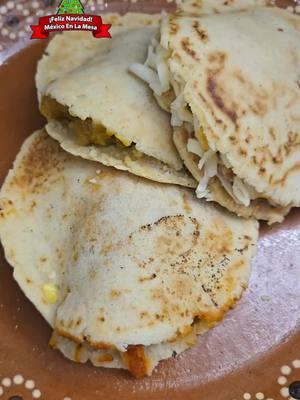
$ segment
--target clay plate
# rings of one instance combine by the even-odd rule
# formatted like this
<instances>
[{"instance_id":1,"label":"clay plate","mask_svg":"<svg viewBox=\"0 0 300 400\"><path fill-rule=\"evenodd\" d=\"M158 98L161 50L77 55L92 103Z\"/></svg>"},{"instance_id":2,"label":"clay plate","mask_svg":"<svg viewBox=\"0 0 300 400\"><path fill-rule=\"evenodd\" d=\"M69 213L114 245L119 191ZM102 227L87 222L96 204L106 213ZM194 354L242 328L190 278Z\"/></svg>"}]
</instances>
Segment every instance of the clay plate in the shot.
<instances>
[{"instance_id":1,"label":"clay plate","mask_svg":"<svg viewBox=\"0 0 300 400\"><path fill-rule=\"evenodd\" d=\"M155 399L217 400L282 399L289 396L289 385L296 398L300 398L300 382L290 386L294 381L300 381L300 211L294 209L283 224L268 228L262 226L257 255L253 263L253 272L249 288L237 308L228 314L223 323L203 336L196 347L175 359L162 362L150 378L135 380L124 371L98 369L88 364L82 365L73 363L65 359L57 352L49 349L50 328L22 293L12 278L12 269L4 260L2 249L0 255L0 397L13 400L37 398L59 400L85 400L104 399L108 400ZM36 64L46 43L42 41L30 42L26 31L31 15L49 13L54 10L51 0L11 1L0 1L0 94L0 184L6 174L22 142L33 130L42 126L44 122L38 112L34 79ZM130 10L152 12L174 6L169 2L148 1L141 2L109 2L108 6L101 4L90 12L119 11L124 12Z\"/></svg>"}]
</instances>

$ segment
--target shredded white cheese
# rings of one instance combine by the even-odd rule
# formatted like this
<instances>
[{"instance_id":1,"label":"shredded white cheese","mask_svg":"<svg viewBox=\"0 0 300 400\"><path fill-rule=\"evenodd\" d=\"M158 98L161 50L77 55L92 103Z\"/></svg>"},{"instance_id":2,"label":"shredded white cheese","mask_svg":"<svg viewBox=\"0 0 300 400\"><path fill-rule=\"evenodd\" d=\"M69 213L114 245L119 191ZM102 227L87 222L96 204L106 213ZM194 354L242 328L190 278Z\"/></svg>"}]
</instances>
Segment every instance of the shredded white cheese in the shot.
<instances>
[{"instance_id":1,"label":"shredded white cheese","mask_svg":"<svg viewBox=\"0 0 300 400\"><path fill-rule=\"evenodd\" d=\"M172 126L183 126L190 135L202 128L198 119L192 114L184 97L184 82L179 83L170 73L168 61L169 57L169 52L159 42L156 38L153 38L148 50L148 55L145 64L134 64L130 67L130 71L148 84L158 98L171 88L175 91L176 98L171 105L171 122ZM226 156L218 153L214 148L202 149L200 142L194 137L188 139L187 148L188 152L195 154L200 158L198 168L203 172L203 176L196 190L196 194L199 199L205 197L210 199L210 194L208 190L208 184L210 179L217 176L225 190L237 203L245 206L249 206L252 199L258 198L259 194L251 187L235 175L232 182L227 179L220 173L218 173L218 164L222 165L231 170L231 166Z\"/></svg>"}]
</instances>

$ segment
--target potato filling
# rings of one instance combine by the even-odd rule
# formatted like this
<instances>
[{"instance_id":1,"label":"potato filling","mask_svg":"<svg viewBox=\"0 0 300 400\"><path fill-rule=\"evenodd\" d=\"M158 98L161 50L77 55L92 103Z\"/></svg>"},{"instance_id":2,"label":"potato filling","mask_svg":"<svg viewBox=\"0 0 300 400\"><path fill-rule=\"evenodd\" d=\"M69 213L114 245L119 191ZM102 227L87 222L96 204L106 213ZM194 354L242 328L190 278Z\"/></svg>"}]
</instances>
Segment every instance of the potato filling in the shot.
<instances>
[{"instance_id":1,"label":"potato filling","mask_svg":"<svg viewBox=\"0 0 300 400\"><path fill-rule=\"evenodd\" d=\"M61 104L49 96L45 96L42 100L41 105L41 112L48 120L52 119L69 123L76 137L78 144L85 146L92 145L104 146L115 145L127 148L133 146L133 143L119 134L107 129L101 124L94 123L91 118L83 120L70 114L68 107Z\"/></svg>"}]
</instances>

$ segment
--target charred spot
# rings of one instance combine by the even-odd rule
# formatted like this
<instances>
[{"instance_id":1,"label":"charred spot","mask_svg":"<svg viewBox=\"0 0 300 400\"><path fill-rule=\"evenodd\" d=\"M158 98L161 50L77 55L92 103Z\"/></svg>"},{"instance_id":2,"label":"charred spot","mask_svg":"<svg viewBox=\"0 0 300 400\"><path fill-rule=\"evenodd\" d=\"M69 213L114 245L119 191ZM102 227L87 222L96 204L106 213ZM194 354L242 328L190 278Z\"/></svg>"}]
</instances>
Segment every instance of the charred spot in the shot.
<instances>
[{"instance_id":1,"label":"charred spot","mask_svg":"<svg viewBox=\"0 0 300 400\"><path fill-rule=\"evenodd\" d=\"M259 162L257 162L257 157L256 156L252 156L252 160L255 165Z\"/></svg>"},{"instance_id":2,"label":"charred spot","mask_svg":"<svg viewBox=\"0 0 300 400\"><path fill-rule=\"evenodd\" d=\"M271 158L273 159L272 160L274 164L279 164L283 161L282 160L280 157L276 156Z\"/></svg>"},{"instance_id":3,"label":"charred spot","mask_svg":"<svg viewBox=\"0 0 300 400\"><path fill-rule=\"evenodd\" d=\"M212 297L210 298L215 307L218 307L218 304Z\"/></svg>"},{"instance_id":4,"label":"charred spot","mask_svg":"<svg viewBox=\"0 0 300 400\"><path fill-rule=\"evenodd\" d=\"M151 276L139 278L139 280L142 284L142 282L152 280L156 278L157 276L154 272Z\"/></svg>"},{"instance_id":5,"label":"charred spot","mask_svg":"<svg viewBox=\"0 0 300 400\"><path fill-rule=\"evenodd\" d=\"M33 282L30 278L27 277L26 280L27 283L30 284Z\"/></svg>"},{"instance_id":6,"label":"charred spot","mask_svg":"<svg viewBox=\"0 0 300 400\"><path fill-rule=\"evenodd\" d=\"M236 137L234 136L229 136L229 139L232 143L236 143L237 141Z\"/></svg>"},{"instance_id":7,"label":"charred spot","mask_svg":"<svg viewBox=\"0 0 300 400\"><path fill-rule=\"evenodd\" d=\"M281 28L277 28L277 31L281 32L285 31Z\"/></svg>"},{"instance_id":8,"label":"charred spot","mask_svg":"<svg viewBox=\"0 0 300 400\"><path fill-rule=\"evenodd\" d=\"M148 225L145 225L141 227L140 226L140 231L150 231L151 229L151 224L146 224Z\"/></svg>"},{"instance_id":9,"label":"charred spot","mask_svg":"<svg viewBox=\"0 0 300 400\"><path fill-rule=\"evenodd\" d=\"M248 241L252 240L251 236L247 235L244 235L244 239L246 240L250 240Z\"/></svg>"},{"instance_id":10,"label":"charred spot","mask_svg":"<svg viewBox=\"0 0 300 400\"><path fill-rule=\"evenodd\" d=\"M237 121L238 117L236 111L227 107L222 97L219 92L219 88L214 76L211 74L209 74L207 82L207 89L214 103L219 109L221 111L226 115L227 115L230 120L237 126Z\"/></svg>"},{"instance_id":11,"label":"charred spot","mask_svg":"<svg viewBox=\"0 0 300 400\"><path fill-rule=\"evenodd\" d=\"M196 61L200 61L195 51L192 47L190 40L187 36L186 38L182 39L181 44L182 48L186 54L187 54Z\"/></svg>"},{"instance_id":12,"label":"charred spot","mask_svg":"<svg viewBox=\"0 0 300 400\"><path fill-rule=\"evenodd\" d=\"M207 32L203 29L201 29L201 27L198 21L195 21L193 25L193 27L201 41L205 43L207 43L209 38Z\"/></svg>"},{"instance_id":13,"label":"charred spot","mask_svg":"<svg viewBox=\"0 0 300 400\"><path fill-rule=\"evenodd\" d=\"M239 154L242 156L246 156L247 155L247 151L245 149L241 148L239 150Z\"/></svg>"},{"instance_id":14,"label":"charred spot","mask_svg":"<svg viewBox=\"0 0 300 400\"><path fill-rule=\"evenodd\" d=\"M299 89L300 89L300 81L296 81L296 83Z\"/></svg>"},{"instance_id":15,"label":"charred spot","mask_svg":"<svg viewBox=\"0 0 300 400\"><path fill-rule=\"evenodd\" d=\"M154 225L157 226L161 224L169 225L169 226L173 228L175 227L177 222L182 221L183 221L184 217L183 215L179 214L180 215L172 216L165 216L159 219L158 221L154 222Z\"/></svg>"}]
</instances>

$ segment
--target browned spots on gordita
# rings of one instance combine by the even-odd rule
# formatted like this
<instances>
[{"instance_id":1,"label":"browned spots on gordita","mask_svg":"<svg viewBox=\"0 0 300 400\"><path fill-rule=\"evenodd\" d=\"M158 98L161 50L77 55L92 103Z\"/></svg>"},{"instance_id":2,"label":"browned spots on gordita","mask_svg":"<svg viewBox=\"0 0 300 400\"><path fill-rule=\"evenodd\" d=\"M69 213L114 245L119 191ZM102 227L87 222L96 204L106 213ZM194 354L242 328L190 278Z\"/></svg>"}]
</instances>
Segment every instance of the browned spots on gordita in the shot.
<instances>
[{"instance_id":1,"label":"browned spots on gordita","mask_svg":"<svg viewBox=\"0 0 300 400\"><path fill-rule=\"evenodd\" d=\"M299 133L291 131L289 131L288 136L288 140L283 146L287 157L293 150L300 146L300 137Z\"/></svg>"},{"instance_id":2,"label":"browned spots on gordita","mask_svg":"<svg viewBox=\"0 0 300 400\"><path fill-rule=\"evenodd\" d=\"M56 333L60 336L64 337L71 340L72 341L78 344L82 342L83 338L84 337L78 337L73 335L67 331L62 328L60 328L64 326L63 320L59 321L61 327L56 327L55 329L55 333Z\"/></svg>"},{"instance_id":3,"label":"browned spots on gordita","mask_svg":"<svg viewBox=\"0 0 300 400\"><path fill-rule=\"evenodd\" d=\"M179 29L179 24L177 22L177 18L175 16L171 16L169 19L169 31L170 35L176 35L178 33Z\"/></svg>"},{"instance_id":4,"label":"browned spots on gordita","mask_svg":"<svg viewBox=\"0 0 300 400\"><path fill-rule=\"evenodd\" d=\"M265 89L261 88L256 85L251 81L244 76L241 70L234 70L232 73L233 79L237 81L244 89L248 94L248 98L246 108L240 113L245 116L248 110L255 114L260 116L264 116L268 111L268 104L270 103L270 99L277 97L273 95ZM271 91L275 93L279 89L275 86Z\"/></svg>"},{"instance_id":5,"label":"browned spots on gordita","mask_svg":"<svg viewBox=\"0 0 300 400\"><path fill-rule=\"evenodd\" d=\"M264 167L260 167L259 170L259 175L264 175L266 172L266 168Z\"/></svg>"},{"instance_id":6,"label":"browned spots on gordita","mask_svg":"<svg viewBox=\"0 0 300 400\"><path fill-rule=\"evenodd\" d=\"M112 289L111 292L111 297L113 298L117 298L121 296L121 291L116 289Z\"/></svg>"},{"instance_id":7,"label":"browned spots on gordita","mask_svg":"<svg viewBox=\"0 0 300 400\"><path fill-rule=\"evenodd\" d=\"M230 6L234 4L235 0L225 0L223 3L224 6Z\"/></svg>"},{"instance_id":8,"label":"browned spots on gordita","mask_svg":"<svg viewBox=\"0 0 300 400\"><path fill-rule=\"evenodd\" d=\"M198 36L202 42L207 43L209 38L207 32L202 28L201 27L198 21L196 21L193 23L193 27Z\"/></svg>"},{"instance_id":9,"label":"browned spots on gordita","mask_svg":"<svg viewBox=\"0 0 300 400\"><path fill-rule=\"evenodd\" d=\"M143 319L148 318L149 317L149 313L146 311L142 311L140 314L140 318Z\"/></svg>"},{"instance_id":10,"label":"browned spots on gordita","mask_svg":"<svg viewBox=\"0 0 300 400\"><path fill-rule=\"evenodd\" d=\"M286 158L287 157L294 151L298 148L300 147L300 137L298 133L290 131L288 134L288 138L286 142L281 145L277 150L276 154L272 154L270 151L269 157L271 161L275 164L282 164Z\"/></svg>"},{"instance_id":11,"label":"browned spots on gordita","mask_svg":"<svg viewBox=\"0 0 300 400\"><path fill-rule=\"evenodd\" d=\"M250 143L253 137L251 134L248 134L246 138L245 137L245 141L248 145Z\"/></svg>"},{"instance_id":12,"label":"browned spots on gordita","mask_svg":"<svg viewBox=\"0 0 300 400\"><path fill-rule=\"evenodd\" d=\"M268 109L266 103L258 99L255 99L253 103L249 105L250 110L255 114L260 116L264 116L268 111Z\"/></svg>"},{"instance_id":13,"label":"browned spots on gordita","mask_svg":"<svg viewBox=\"0 0 300 400\"><path fill-rule=\"evenodd\" d=\"M270 127L268 131L270 136L273 140L276 140L275 130L274 127Z\"/></svg>"},{"instance_id":14,"label":"browned spots on gordita","mask_svg":"<svg viewBox=\"0 0 300 400\"><path fill-rule=\"evenodd\" d=\"M138 280L142 283L145 281L149 281L155 279L157 275L154 273L149 276L143 277L138 278L140 279Z\"/></svg>"},{"instance_id":15,"label":"browned spots on gordita","mask_svg":"<svg viewBox=\"0 0 300 400\"><path fill-rule=\"evenodd\" d=\"M234 73L234 77L242 84L246 84L246 80L243 76L239 71L235 71Z\"/></svg>"},{"instance_id":16,"label":"browned spots on gordita","mask_svg":"<svg viewBox=\"0 0 300 400\"><path fill-rule=\"evenodd\" d=\"M241 148L239 148L239 154L242 156L246 156L247 155L247 151L245 149Z\"/></svg>"},{"instance_id":17,"label":"browned spots on gordita","mask_svg":"<svg viewBox=\"0 0 300 400\"><path fill-rule=\"evenodd\" d=\"M207 83L207 90L210 95L212 100L219 110L223 112L234 124L237 128L237 121L238 117L236 112L234 108L230 107L225 103L225 99L223 98L215 76L214 75L210 73L208 76Z\"/></svg>"},{"instance_id":18,"label":"browned spots on gordita","mask_svg":"<svg viewBox=\"0 0 300 400\"><path fill-rule=\"evenodd\" d=\"M27 153L19 164L16 173L10 183L10 186L26 191L26 193L39 193L43 192L48 181L56 175L62 170L62 163L64 159L58 143L47 136L45 132L36 135L36 136L33 140Z\"/></svg>"},{"instance_id":19,"label":"browned spots on gordita","mask_svg":"<svg viewBox=\"0 0 300 400\"><path fill-rule=\"evenodd\" d=\"M223 67L225 63L226 59L226 53L218 51L216 52L210 53L208 56L208 60L210 63L214 63L218 65L218 67Z\"/></svg>"},{"instance_id":20,"label":"browned spots on gordita","mask_svg":"<svg viewBox=\"0 0 300 400\"><path fill-rule=\"evenodd\" d=\"M194 1L192 4L193 7L201 8L203 5L203 0L196 0L198 1Z\"/></svg>"},{"instance_id":21,"label":"browned spots on gordita","mask_svg":"<svg viewBox=\"0 0 300 400\"><path fill-rule=\"evenodd\" d=\"M172 57L173 59L178 61L179 62L183 61L182 60L182 59L179 53L175 52L172 54Z\"/></svg>"},{"instance_id":22,"label":"browned spots on gordita","mask_svg":"<svg viewBox=\"0 0 300 400\"><path fill-rule=\"evenodd\" d=\"M30 212L31 211L35 208L37 204L36 201L32 201L30 208Z\"/></svg>"},{"instance_id":23,"label":"browned spots on gordita","mask_svg":"<svg viewBox=\"0 0 300 400\"><path fill-rule=\"evenodd\" d=\"M299 89L300 89L300 81L298 80L297 79L296 83Z\"/></svg>"},{"instance_id":24,"label":"browned spots on gordita","mask_svg":"<svg viewBox=\"0 0 300 400\"><path fill-rule=\"evenodd\" d=\"M281 178L275 179L277 180L272 180L272 183L276 185L278 185L278 184L283 186L285 184L286 180L290 174L300 171L300 161L293 166L288 169Z\"/></svg>"},{"instance_id":25,"label":"browned spots on gordita","mask_svg":"<svg viewBox=\"0 0 300 400\"><path fill-rule=\"evenodd\" d=\"M187 54L196 61L200 61L195 51L192 47L192 45L189 38L188 37L184 37L186 38L182 39L181 44L182 48L185 52Z\"/></svg>"},{"instance_id":26,"label":"browned spots on gordita","mask_svg":"<svg viewBox=\"0 0 300 400\"><path fill-rule=\"evenodd\" d=\"M282 158L281 158L277 156L273 156L272 159L272 161L274 164L278 164L282 163Z\"/></svg>"},{"instance_id":27,"label":"browned spots on gordita","mask_svg":"<svg viewBox=\"0 0 300 400\"><path fill-rule=\"evenodd\" d=\"M152 225L158 226L163 224L167 227L172 228L170 229L175 229L181 225L179 224L182 224L184 220L184 216L180 214L178 215L170 216L166 216L161 218Z\"/></svg>"}]
</instances>

